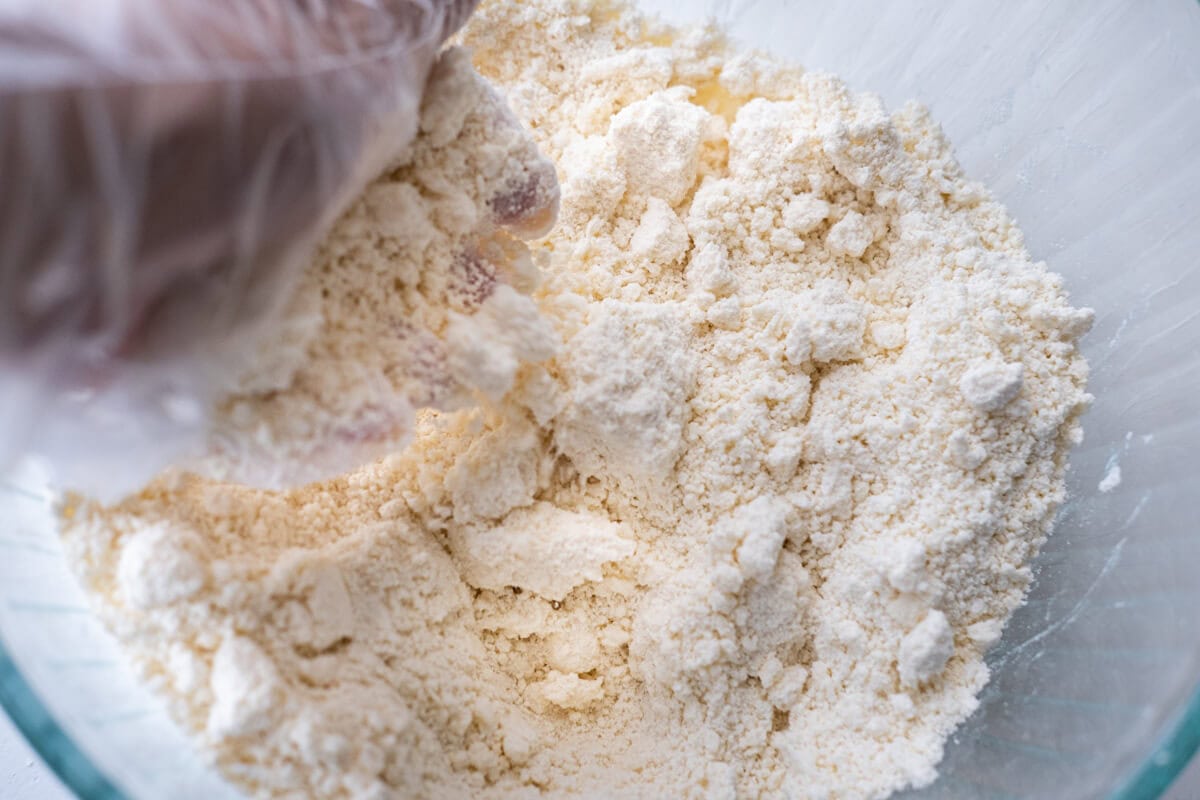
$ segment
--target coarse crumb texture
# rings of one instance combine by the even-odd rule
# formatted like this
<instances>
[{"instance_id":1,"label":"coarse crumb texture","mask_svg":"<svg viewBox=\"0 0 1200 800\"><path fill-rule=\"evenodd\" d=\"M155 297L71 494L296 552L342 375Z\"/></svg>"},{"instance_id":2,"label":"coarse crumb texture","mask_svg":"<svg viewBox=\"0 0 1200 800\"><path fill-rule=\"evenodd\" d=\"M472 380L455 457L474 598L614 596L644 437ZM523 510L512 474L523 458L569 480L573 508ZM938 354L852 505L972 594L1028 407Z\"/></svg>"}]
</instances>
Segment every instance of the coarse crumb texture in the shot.
<instances>
[{"instance_id":1,"label":"coarse crumb texture","mask_svg":"<svg viewBox=\"0 0 1200 800\"><path fill-rule=\"evenodd\" d=\"M414 408L449 410L471 405L479 394L498 400L511 388L519 362L543 360L554 352L552 332L527 295L536 285L538 272L520 238L544 234L557 211L558 189L553 167L500 97L475 73L464 50L451 48L435 64L424 95L418 136L340 218L298 284L271 336L253 347L240 377L217 406L207 454L189 466L210 476L268 488L284 488L332 476L402 446L412 432Z\"/></svg>"},{"instance_id":2,"label":"coarse crumb texture","mask_svg":"<svg viewBox=\"0 0 1200 800\"><path fill-rule=\"evenodd\" d=\"M419 415L415 440L405 451L326 483L277 494L174 474L114 508L69 504L64 535L79 573L134 662L225 775L255 796L342 798L876 798L933 780L946 736L973 710L988 673L982 657L1027 589L1030 562L1062 497L1066 453L1078 437L1087 367L1075 347L1092 314L1069 306L1060 279L1032 261L1005 210L962 174L940 130L917 105L889 114L875 97L851 93L835 78L731 49L714 30L673 31L620 6L573 0L485 4L462 35L481 74L498 86L560 172L560 224L532 247L548 268L535 297L559 345L553 358L516 368L513 388L479 408Z\"/></svg>"}]
</instances>

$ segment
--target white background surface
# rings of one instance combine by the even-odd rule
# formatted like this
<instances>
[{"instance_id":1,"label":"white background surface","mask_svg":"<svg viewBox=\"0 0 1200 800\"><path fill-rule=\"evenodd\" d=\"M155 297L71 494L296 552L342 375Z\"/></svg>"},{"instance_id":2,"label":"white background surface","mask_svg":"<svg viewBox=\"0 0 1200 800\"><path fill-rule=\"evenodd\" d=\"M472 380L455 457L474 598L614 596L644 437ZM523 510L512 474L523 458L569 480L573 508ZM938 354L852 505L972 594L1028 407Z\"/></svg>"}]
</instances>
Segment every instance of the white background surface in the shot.
<instances>
[{"instance_id":1,"label":"white background surface","mask_svg":"<svg viewBox=\"0 0 1200 800\"><path fill-rule=\"evenodd\" d=\"M6 716L0 713L0 800L74 800L72 795L65 789L49 769L44 765L16 730ZM1166 795L1164 800L1200 800L1200 760L1194 760L1189 768Z\"/></svg>"}]
</instances>

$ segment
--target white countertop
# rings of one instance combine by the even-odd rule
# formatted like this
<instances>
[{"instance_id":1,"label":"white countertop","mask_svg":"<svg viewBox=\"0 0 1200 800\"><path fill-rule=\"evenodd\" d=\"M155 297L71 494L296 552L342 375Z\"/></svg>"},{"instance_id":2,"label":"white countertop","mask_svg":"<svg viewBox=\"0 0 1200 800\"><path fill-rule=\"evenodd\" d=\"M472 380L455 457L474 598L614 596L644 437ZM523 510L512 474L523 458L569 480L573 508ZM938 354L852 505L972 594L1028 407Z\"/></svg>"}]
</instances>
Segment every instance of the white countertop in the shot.
<instances>
[{"instance_id":1,"label":"white countertop","mask_svg":"<svg viewBox=\"0 0 1200 800\"><path fill-rule=\"evenodd\" d=\"M4 714L0 713L0 800L74 800L73 796L59 781L27 744ZM1163 800L1200 800L1200 759L1195 759Z\"/></svg>"}]
</instances>

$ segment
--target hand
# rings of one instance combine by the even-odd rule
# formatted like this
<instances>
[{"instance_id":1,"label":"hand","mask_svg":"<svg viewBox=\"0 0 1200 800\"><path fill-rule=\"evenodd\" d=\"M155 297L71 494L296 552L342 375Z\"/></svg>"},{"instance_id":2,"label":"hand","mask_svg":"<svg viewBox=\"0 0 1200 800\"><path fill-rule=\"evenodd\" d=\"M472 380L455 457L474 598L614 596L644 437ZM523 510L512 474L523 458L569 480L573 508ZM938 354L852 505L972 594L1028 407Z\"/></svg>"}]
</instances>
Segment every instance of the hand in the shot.
<instances>
[{"instance_id":1,"label":"hand","mask_svg":"<svg viewBox=\"0 0 1200 800\"><path fill-rule=\"evenodd\" d=\"M41 19L23 13L19 21L0 19L0 46L21 71L0 76L0 366L17 370L34 363L55 387L103 386L128 362L149 363L186 354L215 336L228 336L272 307L291 274L351 187L413 137L424 80L441 43L464 19L474 3L450 0L122 0L100 21L91 3L79 2L71 14L59 3Z\"/></svg>"},{"instance_id":2,"label":"hand","mask_svg":"<svg viewBox=\"0 0 1200 800\"><path fill-rule=\"evenodd\" d=\"M314 243L350 196L414 136L422 89L440 45L473 10L474 0L80 0L18 0L0 9L0 408L0 466L25 449L49 452L56 461L80 461L72 478L87 477L117 449L128 463L139 461L123 485L164 462L155 442L177 433L171 419L194 416L173 399L201 398L220 343L226 350L280 303Z\"/></svg>"}]
</instances>

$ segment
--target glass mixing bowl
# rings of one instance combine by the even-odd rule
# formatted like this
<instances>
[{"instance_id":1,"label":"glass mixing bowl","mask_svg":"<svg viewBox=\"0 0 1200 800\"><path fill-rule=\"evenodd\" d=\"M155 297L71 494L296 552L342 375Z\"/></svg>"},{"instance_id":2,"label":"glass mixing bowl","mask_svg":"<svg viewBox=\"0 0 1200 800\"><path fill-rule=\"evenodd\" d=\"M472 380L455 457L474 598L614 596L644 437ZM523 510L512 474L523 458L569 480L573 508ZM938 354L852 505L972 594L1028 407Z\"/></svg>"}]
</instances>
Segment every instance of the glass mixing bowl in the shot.
<instances>
[{"instance_id":1,"label":"glass mixing bowl","mask_svg":"<svg viewBox=\"0 0 1200 800\"><path fill-rule=\"evenodd\" d=\"M1037 563L1037 582L990 658L995 673L974 716L951 738L938 782L913 798L1150 798L1162 792L1200 743L1200 211L1200 5L1194 0L1094 0L1084 3L875 0L731 0L686 6L661 0L643 4L674 20L693 21L711 13L742 41L843 76L855 87L879 92L894 107L912 97L929 105L947 130L967 171L988 184L1022 224L1030 250L1065 275L1075 303L1096 308L1097 324L1085 342L1096 400L1085 421L1086 441L1072 456L1069 501ZM203 766L152 699L129 675L113 642L92 617L61 556L42 479L24 472L1 489L5 524L0 530L0 701L61 778L83 798L219 799L237 794Z\"/></svg>"}]
</instances>

